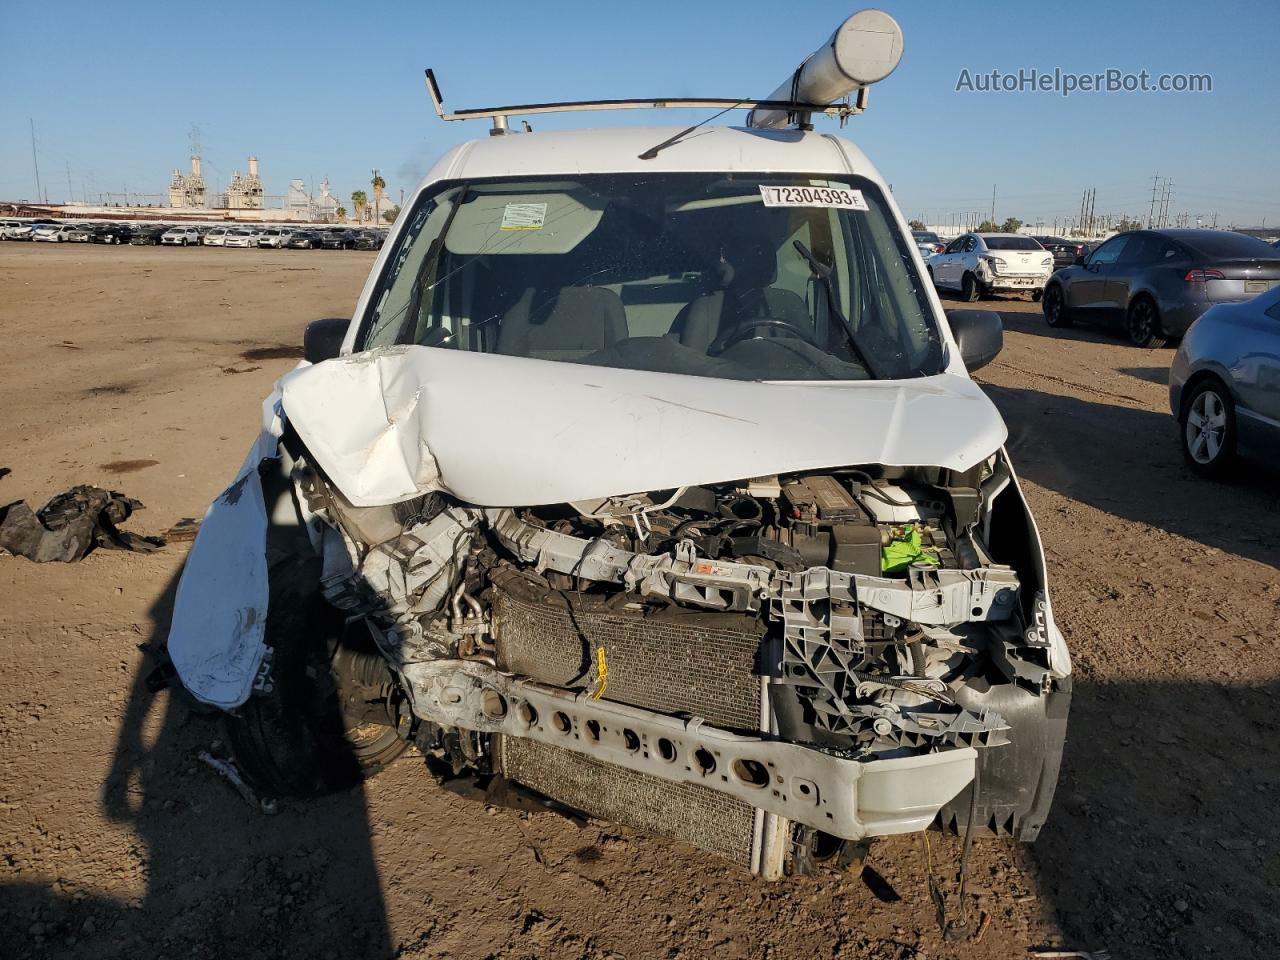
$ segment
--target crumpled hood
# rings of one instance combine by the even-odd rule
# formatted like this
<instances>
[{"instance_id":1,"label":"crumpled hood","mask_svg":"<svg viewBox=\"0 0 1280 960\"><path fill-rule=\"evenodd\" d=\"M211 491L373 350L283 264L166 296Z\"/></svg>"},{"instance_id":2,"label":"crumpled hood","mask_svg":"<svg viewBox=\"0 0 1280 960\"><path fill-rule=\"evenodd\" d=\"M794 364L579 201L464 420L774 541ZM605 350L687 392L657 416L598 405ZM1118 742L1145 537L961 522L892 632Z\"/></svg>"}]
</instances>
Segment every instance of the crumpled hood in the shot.
<instances>
[{"instance_id":1,"label":"crumpled hood","mask_svg":"<svg viewBox=\"0 0 1280 960\"><path fill-rule=\"evenodd\" d=\"M281 380L284 414L326 474L355 506L395 503L430 490L445 490L465 502L482 506L522 506L557 503L796 471L867 463L967 469L999 449L1008 432L995 407L970 378L949 374L911 380L849 383L758 383L610 368L414 346L380 348L298 369Z\"/></svg>"}]
</instances>

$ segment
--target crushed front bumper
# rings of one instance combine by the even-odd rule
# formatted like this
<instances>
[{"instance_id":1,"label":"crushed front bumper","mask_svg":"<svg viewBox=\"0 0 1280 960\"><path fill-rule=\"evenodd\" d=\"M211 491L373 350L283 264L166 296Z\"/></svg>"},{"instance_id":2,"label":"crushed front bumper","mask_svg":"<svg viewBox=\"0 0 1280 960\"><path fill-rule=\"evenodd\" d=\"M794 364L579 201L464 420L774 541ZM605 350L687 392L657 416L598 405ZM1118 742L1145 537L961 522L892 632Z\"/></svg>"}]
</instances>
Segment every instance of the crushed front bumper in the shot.
<instances>
[{"instance_id":1,"label":"crushed front bumper","mask_svg":"<svg viewBox=\"0 0 1280 960\"><path fill-rule=\"evenodd\" d=\"M403 670L415 714L440 724L535 741L593 758L604 764L679 784L697 785L734 798L773 815L847 840L917 831L926 828L942 807L972 781L978 751L967 746L925 754L873 760L756 735L746 735L715 727L698 718L675 717L511 676L481 662L452 660L408 663Z\"/></svg>"}]
</instances>

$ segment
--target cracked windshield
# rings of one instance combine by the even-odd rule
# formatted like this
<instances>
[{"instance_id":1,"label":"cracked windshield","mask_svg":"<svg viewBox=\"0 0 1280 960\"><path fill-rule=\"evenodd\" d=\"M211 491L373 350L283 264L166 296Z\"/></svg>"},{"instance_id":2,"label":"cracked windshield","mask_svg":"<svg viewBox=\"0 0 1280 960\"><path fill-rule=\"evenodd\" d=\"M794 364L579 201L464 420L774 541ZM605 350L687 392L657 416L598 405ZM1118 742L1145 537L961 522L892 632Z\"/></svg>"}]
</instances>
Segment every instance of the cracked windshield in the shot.
<instances>
[{"instance_id":1,"label":"cracked windshield","mask_svg":"<svg viewBox=\"0 0 1280 960\"><path fill-rule=\"evenodd\" d=\"M362 330L361 348L408 344L594 365L742 380L848 380L912 378L941 372L943 348L907 246L875 185L854 176L845 180L681 174L584 176L568 181L495 181L454 184L419 201L381 277Z\"/></svg>"}]
</instances>

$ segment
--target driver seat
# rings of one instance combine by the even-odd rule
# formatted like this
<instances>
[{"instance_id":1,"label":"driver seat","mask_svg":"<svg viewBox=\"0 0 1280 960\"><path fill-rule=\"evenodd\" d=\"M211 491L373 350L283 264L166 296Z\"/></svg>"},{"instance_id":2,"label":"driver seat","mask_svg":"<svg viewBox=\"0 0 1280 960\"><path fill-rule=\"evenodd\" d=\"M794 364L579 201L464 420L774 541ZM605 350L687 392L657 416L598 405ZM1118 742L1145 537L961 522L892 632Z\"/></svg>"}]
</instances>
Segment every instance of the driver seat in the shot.
<instances>
[{"instance_id":1,"label":"driver seat","mask_svg":"<svg viewBox=\"0 0 1280 960\"><path fill-rule=\"evenodd\" d=\"M777 271L776 255L772 247L758 240L738 240L731 248L727 246L721 263L722 281L721 288L700 296L682 308L675 318L670 331L683 345L702 353L724 332L749 325L750 320L765 318L782 320L803 330L811 329L812 322L804 300L792 291L772 287Z\"/></svg>"}]
</instances>

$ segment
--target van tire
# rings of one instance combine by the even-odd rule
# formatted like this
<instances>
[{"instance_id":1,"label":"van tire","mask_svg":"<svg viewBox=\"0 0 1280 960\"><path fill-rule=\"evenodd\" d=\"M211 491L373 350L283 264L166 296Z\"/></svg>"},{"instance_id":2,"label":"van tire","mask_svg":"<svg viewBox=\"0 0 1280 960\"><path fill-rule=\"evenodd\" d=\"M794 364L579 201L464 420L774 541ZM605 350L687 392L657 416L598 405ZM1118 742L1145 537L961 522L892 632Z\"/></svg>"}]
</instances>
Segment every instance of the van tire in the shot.
<instances>
[{"instance_id":1,"label":"van tire","mask_svg":"<svg viewBox=\"0 0 1280 960\"><path fill-rule=\"evenodd\" d=\"M267 534L268 604L263 637L269 664L263 679L240 707L226 715L224 727L233 756L246 781L266 795L293 797L319 796L353 787L386 767L407 749L412 718L389 667L363 620L348 624L344 614L327 603L319 591L321 560L311 545L304 528L272 525ZM264 471L263 488L268 504L292 495L287 479Z\"/></svg>"}]
</instances>

